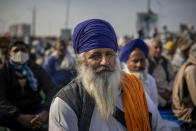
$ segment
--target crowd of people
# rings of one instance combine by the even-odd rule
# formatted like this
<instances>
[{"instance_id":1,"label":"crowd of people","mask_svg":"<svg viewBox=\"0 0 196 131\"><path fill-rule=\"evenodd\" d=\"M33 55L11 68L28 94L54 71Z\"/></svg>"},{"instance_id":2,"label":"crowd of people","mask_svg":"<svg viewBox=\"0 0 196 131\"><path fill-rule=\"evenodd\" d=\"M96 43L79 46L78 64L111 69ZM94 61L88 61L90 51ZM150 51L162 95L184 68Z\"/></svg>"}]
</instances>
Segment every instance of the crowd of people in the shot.
<instances>
[{"instance_id":1,"label":"crowd of people","mask_svg":"<svg viewBox=\"0 0 196 131\"><path fill-rule=\"evenodd\" d=\"M98 19L89 19L78 24L73 31L72 40L59 38L35 39L28 43L20 40L2 36L0 38L0 107L0 126L4 127L12 131L76 131L80 130L85 131L138 131L174 131L178 130L187 131L192 131L196 130L196 34L193 28L188 29L184 32L179 34L170 32L160 33L156 32L152 37L144 38L126 36L122 39L117 39L116 33L111 24L104 20Z\"/></svg>"}]
</instances>

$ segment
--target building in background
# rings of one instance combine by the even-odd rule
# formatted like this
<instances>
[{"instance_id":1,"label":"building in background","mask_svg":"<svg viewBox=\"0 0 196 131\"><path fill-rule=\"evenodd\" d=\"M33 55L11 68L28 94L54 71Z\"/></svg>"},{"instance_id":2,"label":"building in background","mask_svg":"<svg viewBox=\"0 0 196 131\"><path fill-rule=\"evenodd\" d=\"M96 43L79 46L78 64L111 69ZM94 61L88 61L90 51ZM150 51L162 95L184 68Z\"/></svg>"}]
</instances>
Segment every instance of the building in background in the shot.
<instances>
[{"instance_id":1,"label":"building in background","mask_svg":"<svg viewBox=\"0 0 196 131\"><path fill-rule=\"evenodd\" d=\"M21 24L15 24L10 26L9 29L9 35L12 37L22 38L26 37L30 37L31 33L31 26L32 25L23 23Z\"/></svg>"}]
</instances>

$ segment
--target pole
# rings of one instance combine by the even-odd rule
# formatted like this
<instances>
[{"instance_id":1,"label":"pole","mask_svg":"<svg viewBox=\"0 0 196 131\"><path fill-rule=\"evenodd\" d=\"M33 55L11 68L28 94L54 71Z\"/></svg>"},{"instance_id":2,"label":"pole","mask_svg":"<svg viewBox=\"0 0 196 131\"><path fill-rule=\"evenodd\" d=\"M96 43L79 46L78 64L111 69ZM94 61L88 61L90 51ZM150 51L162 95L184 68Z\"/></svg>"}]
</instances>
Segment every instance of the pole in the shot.
<instances>
[{"instance_id":1,"label":"pole","mask_svg":"<svg viewBox=\"0 0 196 131\"><path fill-rule=\"evenodd\" d=\"M151 8L151 0L147 0L147 10L148 12Z\"/></svg>"},{"instance_id":2,"label":"pole","mask_svg":"<svg viewBox=\"0 0 196 131\"><path fill-rule=\"evenodd\" d=\"M67 0L66 13L65 25L65 29L67 29L69 25L69 14L70 4L70 0Z\"/></svg>"},{"instance_id":3,"label":"pole","mask_svg":"<svg viewBox=\"0 0 196 131\"><path fill-rule=\"evenodd\" d=\"M35 38L36 32L36 6L34 4L32 12L32 36L34 36Z\"/></svg>"}]
</instances>

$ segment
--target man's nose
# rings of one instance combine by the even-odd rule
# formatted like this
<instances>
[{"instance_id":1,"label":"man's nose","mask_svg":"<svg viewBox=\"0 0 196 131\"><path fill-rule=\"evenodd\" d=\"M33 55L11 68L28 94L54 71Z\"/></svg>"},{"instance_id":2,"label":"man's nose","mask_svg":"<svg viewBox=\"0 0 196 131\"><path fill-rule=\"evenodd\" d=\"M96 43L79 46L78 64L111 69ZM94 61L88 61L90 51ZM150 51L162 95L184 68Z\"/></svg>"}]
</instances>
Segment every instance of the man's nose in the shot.
<instances>
[{"instance_id":1,"label":"man's nose","mask_svg":"<svg viewBox=\"0 0 196 131\"><path fill-rule=\"evenodd\" d=\"M138 66L136 67L141 67L142 65L142 61L138 61L136 65Z\"/></svg>"},{"instance_id":2,"label":"man's nose","mask_svg":"<svg viewBox=\"0 0 196 131\"><path fill-rule=\"evenodd\" d=\"M161 48L157 48L157 52L161 52Z\"/></svg>"},{"instance_id":3,"label":"man's nose","mask_svg":"<svg viewBox=\"0 0 196 131\"><path fill-rule=\"evenodd\" d=\"M101 59L100 65L108 65L109 63L109 59L105 56L104 55Z\"/></svg>"}]
</instances>

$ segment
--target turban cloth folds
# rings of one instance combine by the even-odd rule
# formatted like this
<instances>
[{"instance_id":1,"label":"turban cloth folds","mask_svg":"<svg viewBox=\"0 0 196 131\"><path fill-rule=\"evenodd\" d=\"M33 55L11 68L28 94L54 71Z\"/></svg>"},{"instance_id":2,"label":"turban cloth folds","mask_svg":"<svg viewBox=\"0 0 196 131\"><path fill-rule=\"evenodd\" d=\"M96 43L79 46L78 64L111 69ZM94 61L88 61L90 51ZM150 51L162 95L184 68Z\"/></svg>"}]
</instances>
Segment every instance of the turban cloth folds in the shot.
<instances>
[{"instance_id":1,"label":"turban cloth folds","mask_svg":"<svg viewBox=\"0 0 196 131\"><path fill-rule=\"evenodd\" d=\"M120 51L120 61L126 63L128 60L131 54L134 50L136 48L138 48L143 51L146 57L148 56L148 47L143 40L139 39L135 39L131 41L130 41L123 46Z\"/></svg>"},{"instance_id":2,"label":"turban cloth folds","mask_svg":"<svg viewBox=\"0 0 196 131\"><path fill-rule=\"evenodd\" d=\"M99 19L89 19L91 20L87 20L77 25L74 30L73 35L73 47L76 54L79 54L97 48L110 48L114 50L116 52L118 48L116 35L114 30L112 26L107 22L103 20Z\"/></svg>"}]
</instances>

